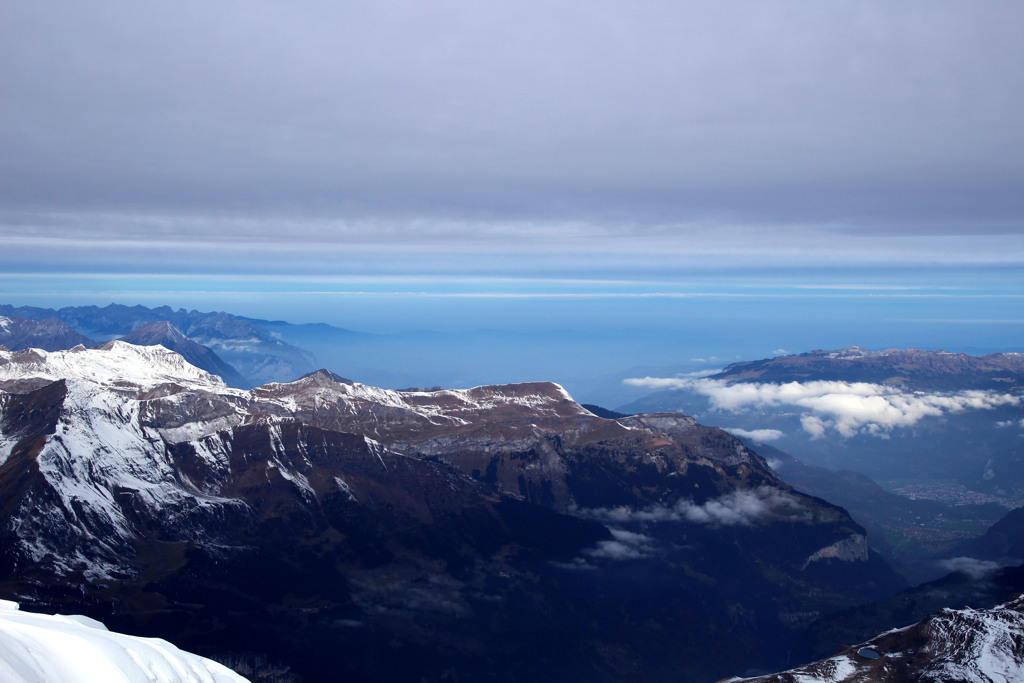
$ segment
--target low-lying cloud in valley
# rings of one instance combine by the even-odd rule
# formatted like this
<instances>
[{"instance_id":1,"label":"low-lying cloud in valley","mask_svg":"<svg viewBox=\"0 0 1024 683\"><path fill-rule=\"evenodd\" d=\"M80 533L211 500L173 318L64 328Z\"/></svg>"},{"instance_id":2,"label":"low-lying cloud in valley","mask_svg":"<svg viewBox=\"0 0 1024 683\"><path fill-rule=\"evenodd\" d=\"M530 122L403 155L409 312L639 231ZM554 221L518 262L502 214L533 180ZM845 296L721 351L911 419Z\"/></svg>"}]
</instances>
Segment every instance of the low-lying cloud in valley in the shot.
<instances>
[{"instance_id":1,"label":"low-lying cloud in valley","mask_svg":"<svg viewBox=\"0 0 1024 683\"><path fill-rule=\"evenodd\" d=\"M996 562L978 559L970 557L957 557L939 561L938 566L949 572L960 572L966 574L976 581L984 580L991 578L1002 565Z\"/></svg>"},{"instance_id":2,"label":"low-lying cloud in valley","mask_svg":"<svg viewBox=\"0 0 1024 683\"><path fill-rule=\"evenodd\" d=\"M727 383L720 380L701 378L669 378L643 377L623 380L627 385L660 390L687 390L707 397L713 409L732 412L790 406L806 411L800 417L802 429L813 438L818 438L833 430L845 438L860 434L884 435L894 429L912 426L927 417L939 417L943 414L1020 404L1020 396L981 390L968 390L946 393L905 392L893 387L873 383L832 381L791 382L782 384L762 383Z\"/></svg>"},{"instance_id":3,"label":"low-lying cloud in valley","mask_svg":"<svg viewBox=\"0 0 1024 683\"><path fill-rule=\"evenodd\" d=\"M594 558L617 560L636 559L646 557L652 554L655 542L652 538L645 535L621 529L609 528L614 540L600 542L594 549L587 551L587 555Z\"/></svg>"},{"instance_id":4,"label":"low-lying cloud in valley","mask_svg":"<svg viewBox=\"0 0 1024 683\"><path fill-rule=\"evenodd\" d=\"M728 427L724 427L723 429L733 435L741 438L745 438L759 443L763 443L778 440L785 434L780 430L776 429L759 429L749 430L740 428Z\"/></svg>"},{"instance_id":5,"label":"low-lying cloud in valley","mask_svg":"<svg viewBox=\"0 0 1024 683\"><path fill-rule=\"evenodd\" d=\"M800 498L786 491L770 487L760 487L752 490L737 489L727 494L700 504L687 500L680 500L671 506L655 506L639 509L624 507L587 509L578 511L579 515L609 524L622 524L640 522L690 522L718 526L751 526L758 523L783 520L792 521L810 521L811 513Z\"/></svg>"}]
</instances>

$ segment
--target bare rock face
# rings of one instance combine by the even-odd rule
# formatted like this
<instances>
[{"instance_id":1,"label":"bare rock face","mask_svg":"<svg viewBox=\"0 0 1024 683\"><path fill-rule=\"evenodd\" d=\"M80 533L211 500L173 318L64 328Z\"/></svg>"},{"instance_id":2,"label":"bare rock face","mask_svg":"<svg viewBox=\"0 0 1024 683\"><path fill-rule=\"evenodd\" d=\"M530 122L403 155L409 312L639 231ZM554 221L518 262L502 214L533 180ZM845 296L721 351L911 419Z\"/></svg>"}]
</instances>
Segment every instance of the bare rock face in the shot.
<instances>
[{"instance_id":1,"label":"bare rock face","mask_svg":"<svg viewBox=\"0 0 1024 683\"><path fill-rule=\"evenodd\" d=\"M232 388L165 348L114 342L94 350L0 352L0 584L20 595L91 611L120 628L133 627L206 653L257 649L296 664L309 680L435 680L453 668L474 679L511 672L512 680L622 680L638 662L678 681L701 680L772 657L800 627L822 611L886 593L898 579L867 552L863 530L841 509L802 494L778 480L760 457L726 433L677 414L642 415L614 420L596 417L553 383L484 386L466 390L394 391L361 385L325 371L247 391ZM738 639L726 648L720 634L728 631Z\"/></svg>"}]
</instances>

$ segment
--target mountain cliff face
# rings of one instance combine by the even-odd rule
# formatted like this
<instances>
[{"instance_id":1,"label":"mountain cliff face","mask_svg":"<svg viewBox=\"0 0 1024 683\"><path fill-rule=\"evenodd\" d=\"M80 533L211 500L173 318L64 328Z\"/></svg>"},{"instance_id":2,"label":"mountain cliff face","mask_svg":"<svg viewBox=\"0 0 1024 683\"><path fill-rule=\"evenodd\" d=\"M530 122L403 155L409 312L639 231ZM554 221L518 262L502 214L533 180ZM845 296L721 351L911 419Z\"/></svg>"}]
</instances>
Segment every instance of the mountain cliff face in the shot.
<instances>
[{"instance_id":1,"label":"mountain cliff face","mask_svg":"<svg viewBox=\"0 0 1024 683\"><path fill-rule=\"evenodd\" d=\"M97 350L0 352L0 588L25 598L91 611L118 629L163 636L198 652L256 650L293 663L310 680L439 680L453 672L475 678L620 680L643 671L648 680L701 680L771 659L800 628L823 611L884 595L900 581L869 552L863 530L842 510L779 482L761 458L727 434L681 415L651 414L612 420L593 416L556 384L535 383L446 391L391 391L354 383L326 371L248 391L234 389L165 348L113 342Z\"/></svg>"},{"instance_id":2,"label":"mountain cliff face","mask_svg":"<svg viewBox=\"0 0 1024 683\"><path fill-rule=\"evenodd\" d=\"M846 648L832 657L785 672L763 677L732 680L762 683L879 683L900 681L986 683L993 681L1014 681L1024 679L1024 598L1019 598L988 610L962 609L946 609L912 626L889 631L861 644Z\"/></svg>"}]
</instances>

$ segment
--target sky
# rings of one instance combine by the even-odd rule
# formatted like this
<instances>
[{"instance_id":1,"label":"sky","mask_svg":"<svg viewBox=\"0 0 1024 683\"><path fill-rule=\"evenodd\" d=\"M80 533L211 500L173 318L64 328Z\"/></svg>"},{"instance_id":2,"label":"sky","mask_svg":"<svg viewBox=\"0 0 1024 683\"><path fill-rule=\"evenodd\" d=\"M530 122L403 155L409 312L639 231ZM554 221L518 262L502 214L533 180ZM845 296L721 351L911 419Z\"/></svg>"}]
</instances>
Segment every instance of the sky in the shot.
<instances>
[{"instance_id":1,"label":"sky","mask_svg":"<svg viewBox=\"0 0 1024 683\"><path fill-rule=\"evenodd\" d=\"M675 354L762 353L840 344L1016 349L1024 314L1024 4L1008 2L581 1L462 2L180 1L36 2L6 3L0 23L0 301L17 305L160 304L306 322L318 320L367 332L468 328L572 330L701 337ZM737 344L744 329L756 331L757 343Z\"/></svg>"}]
</instances>

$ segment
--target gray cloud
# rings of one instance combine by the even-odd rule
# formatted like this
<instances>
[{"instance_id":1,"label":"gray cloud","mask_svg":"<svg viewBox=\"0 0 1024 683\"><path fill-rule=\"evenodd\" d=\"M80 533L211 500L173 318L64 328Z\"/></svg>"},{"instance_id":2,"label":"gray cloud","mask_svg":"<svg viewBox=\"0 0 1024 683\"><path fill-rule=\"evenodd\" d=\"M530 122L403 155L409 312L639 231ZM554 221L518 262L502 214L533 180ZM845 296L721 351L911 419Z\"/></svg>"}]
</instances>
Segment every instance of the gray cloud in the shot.
<instances>
[{"instance_id":1,"label":"gray cloud","mask_svg":"<svg viewBox=\"0 0 1024 683\"><path fill-rule=\"evenodd\" d=\"M5 102L0 117L0 200L7 209L2 237L65 241L97 234L130 252L123 239L186 245L188 234L279 243L285 232L328 245L379 245L390 242L512 246L534 253L537 239L564 255L585 244L606 250L645 248L648 254L735 254L799 260L821 252L871 260L880 251L920 259L1017 259L1024 250L1018 235L1024 202L1018 190L1024 175L1024 43L1024 10L1019 3L703 3L523 2L508 6L450 1L422 4L391 0L360 7L327 2L275 3L134 2L111 0L80 6L42 0L5 7L0 79Z\"/></svg>"},{"instance_id":2,"label":"gray cloud","mask_svg":"<svg viewBox=\"0 0 1024 683\"><path fill-rule=\"evenodd\" d=\"M907 393L893 387L863 382L818 381L777 384L747 382L731 384L718 380L681 378L647 378L627 378L625 384L656 389L685 389L707 396L715 409L733 412L746 410L792 406L807 410L801 417L802 428L815 439L832 429L845 438L860 434L883 435L893 429L911 426L927 417L936 417L951 412L990 409L1006 405L1020 405L1021 399L1017 396L982 390L967 390L950 393Z\"/></svg>"}]
</instances>

